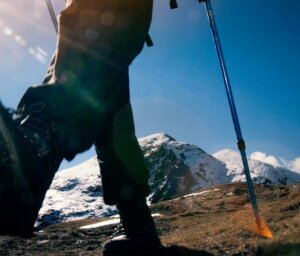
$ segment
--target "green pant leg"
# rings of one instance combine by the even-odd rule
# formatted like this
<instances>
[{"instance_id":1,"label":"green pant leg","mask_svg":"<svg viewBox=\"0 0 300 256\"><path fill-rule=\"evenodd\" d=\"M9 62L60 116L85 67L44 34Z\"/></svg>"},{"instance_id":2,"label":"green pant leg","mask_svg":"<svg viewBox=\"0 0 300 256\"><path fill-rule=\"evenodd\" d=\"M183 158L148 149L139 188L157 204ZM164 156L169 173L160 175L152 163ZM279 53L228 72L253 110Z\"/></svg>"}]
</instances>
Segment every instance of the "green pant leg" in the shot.
<instances>
[{"instance_id":1,"label":"green pant leg","mask_svg":"<svg viewBox=\"0 0 300 256\"><path fill-rule=\"evenodd\" d=\"M109 108L111 111L106 115L105 124L103 131L95 143L98 160L100 165L103 188L104 198L105 203L110 204L116 204L117 202L129 200L138 193L142 196L149 194L148 177L148 170L145 163L144 158L136 137L132 110L129 98L129 93L128 72L124 71L120 78L115 90L109 95L111 104Z\"/></svg>"}]
</instances>

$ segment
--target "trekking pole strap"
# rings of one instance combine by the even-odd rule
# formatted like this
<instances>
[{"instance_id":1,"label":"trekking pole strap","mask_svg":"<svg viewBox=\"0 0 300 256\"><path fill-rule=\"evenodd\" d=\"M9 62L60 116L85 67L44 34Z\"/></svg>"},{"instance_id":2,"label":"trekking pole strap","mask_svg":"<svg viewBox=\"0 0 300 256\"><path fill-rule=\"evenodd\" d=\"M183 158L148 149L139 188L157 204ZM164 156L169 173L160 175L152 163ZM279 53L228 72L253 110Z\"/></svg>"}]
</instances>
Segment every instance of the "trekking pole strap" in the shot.
<instances>
[{"instance_id":1,"label":"trekking pole strap","mask_svg":"<svg viewBox=\"0 0 300 256\"><path fill-rule=\"evenodd\" d=\"M146 39L145 41L147 46L150 47L152 47L154 44L149 34L147 34Z\"/></svg>"},{"instance_id":2,"label":"trekking pole strap","mask_svg":"<svg viewBox=\"0 0 300 256\"><path fill-rule=\"evenodd\" d=\"M178 5L176 0L170 0L170 8L173 9L178 8ZM200 3L206 1L204 0L195 0L198 1Z\"/></svg>"},{"instance_id":3,"label":"trekking pole strap","mask_svg":"<svg viewBox=\"0 0 300 256\"><path fill-rule=\"evenodd\" d=\"M178 8L178 5L176 0L170 0L170 8L173 9Z\"/></svg>"}]
</instances>

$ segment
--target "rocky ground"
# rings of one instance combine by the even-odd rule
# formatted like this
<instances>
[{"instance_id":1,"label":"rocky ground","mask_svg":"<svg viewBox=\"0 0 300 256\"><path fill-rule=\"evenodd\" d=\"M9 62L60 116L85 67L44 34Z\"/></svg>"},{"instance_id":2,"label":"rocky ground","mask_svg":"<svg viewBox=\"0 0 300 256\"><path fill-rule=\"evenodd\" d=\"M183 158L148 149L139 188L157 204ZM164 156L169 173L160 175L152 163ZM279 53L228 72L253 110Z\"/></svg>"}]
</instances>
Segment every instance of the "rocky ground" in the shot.
<instances>
[{"instance_id":1,"label":"rocky ground","mask_svg":"<svg viewBox=\"0 0 300 256\"><path fill-rule=\"evenodd\" d=\"M300 184L289 186L279 186L269 187L259 186L255 187L261 216L265 219L273 232L273 239L260 238L256 234L256 226L253 219L251 206L249 203L246 184L242 183L230 184L232 185L219 186L204 190L196 194L152 205L152 212L162 214L155 219L163 244L169 248L165 251L165 255L180 256L212 255L249 256L255 255L264 256L300 256ZM40 231L36 231L31 238L0 236L0 255L79 255L83 256L94 255L102 255L101 246L112 234L115 224L107 226L89 229L80 229L82 226L108 220L106 219L90 219L73 222L67 222L50 226Z\"/></svg>"}]
</instances>

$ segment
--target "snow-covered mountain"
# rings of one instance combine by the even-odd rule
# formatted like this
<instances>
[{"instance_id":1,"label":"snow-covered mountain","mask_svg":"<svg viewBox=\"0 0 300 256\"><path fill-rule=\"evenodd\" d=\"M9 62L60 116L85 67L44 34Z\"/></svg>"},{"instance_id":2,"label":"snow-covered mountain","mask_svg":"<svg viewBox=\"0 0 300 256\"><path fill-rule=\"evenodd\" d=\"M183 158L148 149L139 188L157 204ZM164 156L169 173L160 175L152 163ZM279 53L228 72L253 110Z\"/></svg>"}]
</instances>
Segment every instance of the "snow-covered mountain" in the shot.
<instances>
[{"instance_id":1,"label":"snow-covered mountain","mask_svg":"<svg viewBox=\"0 0 300 256\"><path fill-rule=\"evenodd\" d=\"M239 153L231 150L223 150L217 153L212 156L196 146L177 141L167 134L159 133L138 140L145 157L146 163L150 171L149 181L152 192L148 199L151 203L174 198L197 191L198 189L210 187L217 184L226 184L232 182L245 181L243 170ZM115 208L106 206L103 202L102 193L101 189L102 185L98 163L95 157L75 167L57 172L40 211L37 225L41 226L68 220L94 217L95 216L108 216L115 213ZM290 184L296 182L300 182L300 174L283 168L273 166L250 158L249 164L252 171L251 175L255 182L272 185L275 184Z\"/></svg>"},{"instance_id":2,"label":"snow-covered mountain","mask_svg":"<svg viewBox=\"0 0 300 256\"><path fill-rule=\"evenodd\" d=\"M102 194L102 185L98 163L96 157L94 157L89 160L79 165L72 168L57 172L54 178L50 188L47 192L42 208L40 210L38 219L36 223L37 226L44 226L69 220L74 220L95 217L101 217L109 216L116 213L115 207L111 207L104 204Z\"/></svg>"},{"instance_id":3,"label":"snow-covered mountain","mask_svg":"<svg viewBox=\"0 0 300 256\"><path fill-rule=\"evenodd\" d=\"M191 193L202 188L210 187L217 184L225 184L230 182L230 180L227 176L227 170L224 164L201 149L193 145L177 141L168 135L164 134L154 134L154 135L143 138L139 140L140 145L144 154L146 162L150 171L150 176L149 183L151 187L152 193L149 198L152 203L173 198Z\"/></svg>"},{"instance_id":4,"label":"snow-covered mountain","mask_svg":"<svg viewBox=\"0 0 300 256\"><path fill-rule=\"evenodd\" d=\"M282 167L274 166L270 164L254 159L250 156L248 159L249 167L251 176L253 181L260 184L270 185L281 184L283 185L297 183L295 182L300 182L300 177L299 173L292 171ZM230 178L232 182L241 181L247 181L243 172L243 168L240 153L229 149L224 149L212 155L216 158L225 163L226 167L228 170L227 174Z\"/></svg>"}]
</instances>

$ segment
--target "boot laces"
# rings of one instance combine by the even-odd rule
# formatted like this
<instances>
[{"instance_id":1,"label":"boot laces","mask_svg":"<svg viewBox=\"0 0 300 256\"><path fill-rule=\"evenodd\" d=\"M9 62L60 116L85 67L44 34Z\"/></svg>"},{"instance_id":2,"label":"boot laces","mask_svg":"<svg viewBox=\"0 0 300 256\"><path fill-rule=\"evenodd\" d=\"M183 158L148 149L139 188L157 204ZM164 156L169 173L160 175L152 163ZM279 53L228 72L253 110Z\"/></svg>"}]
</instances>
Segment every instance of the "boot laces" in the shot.
<instances>
[{"instance_id":1,"label":"boot laces","mask_svg":"<svg viewBox=\"0 0 300 256\"><path fill-rule=\"evenodd\" d=\"M46 106L46 104L42 103L35 103L37 104L30 105L17 110L16 115L16 120L19 120L20 126L25 127L31 131L34 131L40 134L40 133L44 133L49 129L49 125L52 121L45 115L41 115L40 113L41 113L45 110Z\"/></svg>"},{"instance_id":2,"label":"boot laces","mask_svg":"<svg viewBox=\"0 0 300 256\"><path fill-rule=\"evenodd\" d=\"M126 234L124 226L122 221L121 219L118 225L114 230L111 236L111 238L112 238L122 235Z\"/></svg>"},{"instance_id":3,"label":"boot laces","mask_svg":"<svg viewBox=\"0 0 300 256\"><path fill-rule=\"evenodd\" d=\"M54 130L54 126L53 121L44 114L43 113L46 107L46 103L37 103L29 106L23 107L14 112L15 117L15 121L18 125L20 129L24 134L24 135L29 141L35 145L38 150L39 158L50 154L53 150L50 142L53 138Z\"/></svg>"},{"instance_id":4,"label":"boot laces","mask_svg":"<svg viewBox=\"0 0 300 256\"><path fill-rule=\"evenodd\" d=\"M11 107L7 108L6 109L8 113L12 118L13 119L17 112L14 108L9 108Z\"/></svg>"}]
</instances>

